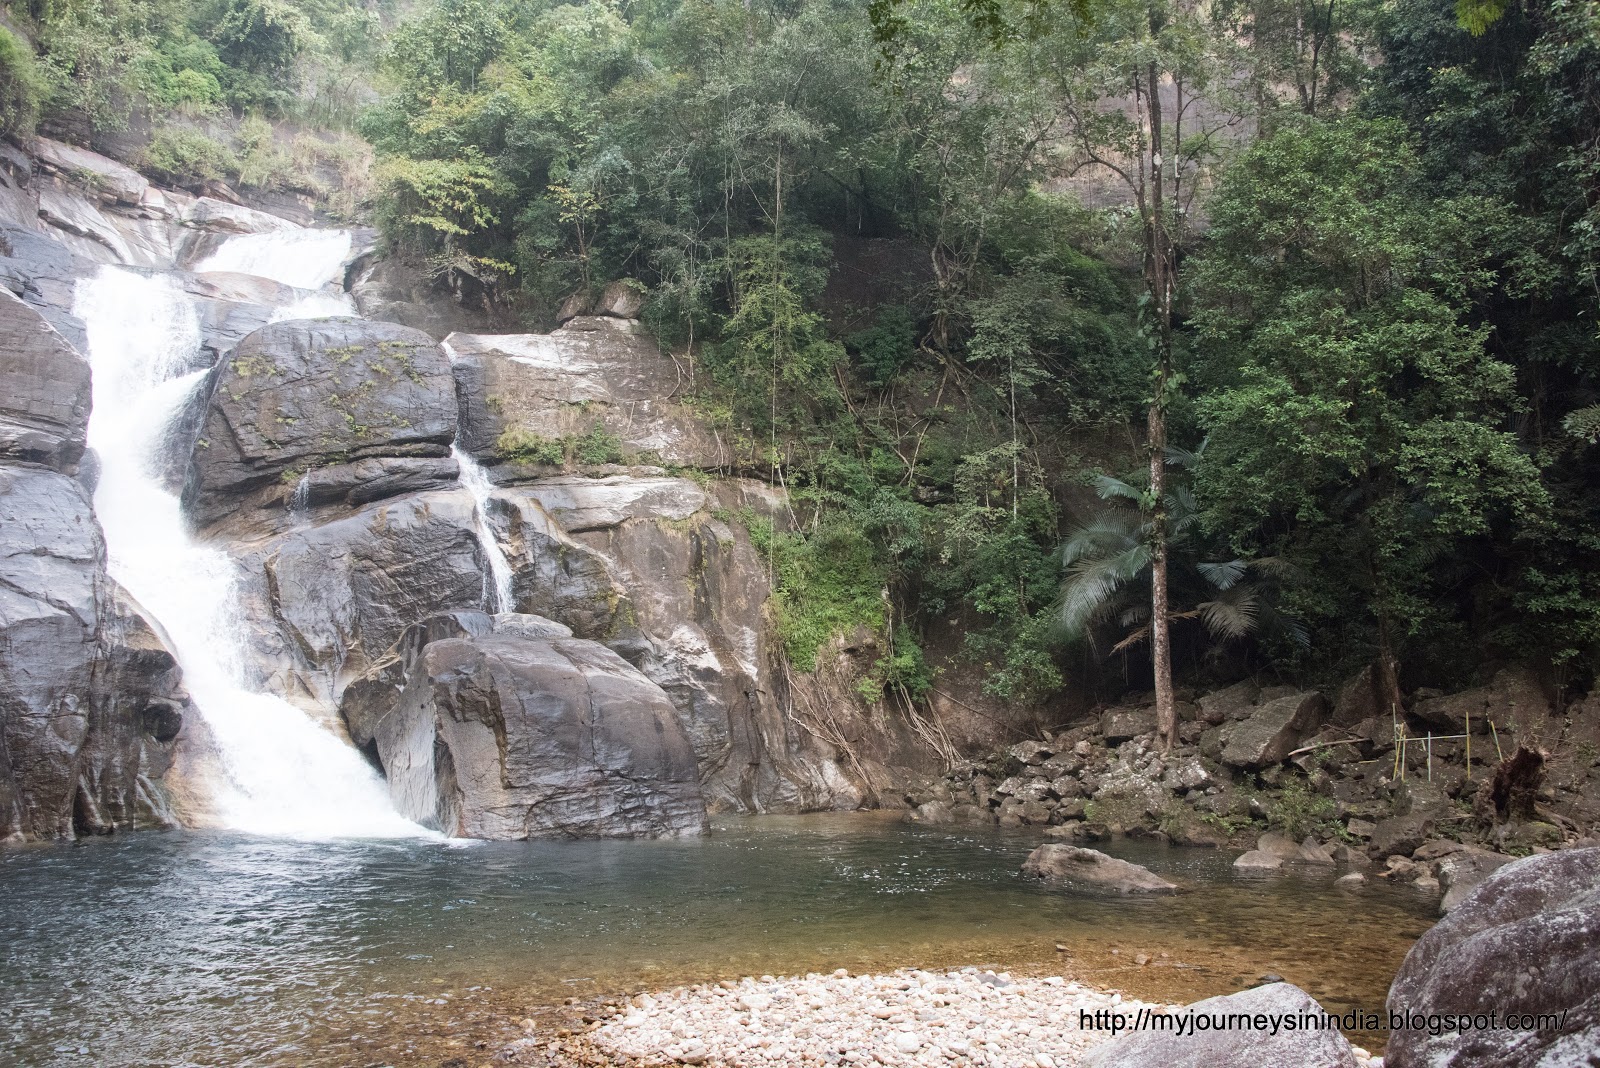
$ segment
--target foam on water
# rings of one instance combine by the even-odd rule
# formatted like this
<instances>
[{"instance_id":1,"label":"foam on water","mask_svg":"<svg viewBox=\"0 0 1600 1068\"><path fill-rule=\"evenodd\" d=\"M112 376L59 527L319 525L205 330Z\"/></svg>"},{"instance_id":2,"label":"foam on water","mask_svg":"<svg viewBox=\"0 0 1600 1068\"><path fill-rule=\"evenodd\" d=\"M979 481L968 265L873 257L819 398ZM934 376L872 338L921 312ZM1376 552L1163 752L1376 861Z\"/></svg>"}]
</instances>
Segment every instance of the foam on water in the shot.
<instances>
[{"instance_id":1,"label":"foam on water","mask_svg":"<svg viewBox=\"0 0 1600 1068\"><path fill-rule=\"evenodd\" d=\"M155 477L168 429L205 378L206 371L191 372L201 341L196 307L171 279L108 266L78 284L73 311L85 322L94 386L88 440L101 462L94 503L105 533L111 574L165 630L184 671L184 680L218 745L227 780L213 784L213 802L225 826L254 833L307 838L416 836L428 833L396 813L382 779L345 740L278 696L253 691L243 683L245 656L236 587L242 575L228 554L192 539L178 499Z\"/></svg>"},{"instance_id":2,"label":"foam on water","mask_svg":"<svg viewBox=\"0 0 1600 1068\"><path fill-rule=\"evenodd\" d=\"M337 279L351 248L351 233L343 230L299 229L233 236L229 238L212 254L195 266L195 272L228 271L254 275L303 289L318 289Z\"/></svg>"}]
</instances>

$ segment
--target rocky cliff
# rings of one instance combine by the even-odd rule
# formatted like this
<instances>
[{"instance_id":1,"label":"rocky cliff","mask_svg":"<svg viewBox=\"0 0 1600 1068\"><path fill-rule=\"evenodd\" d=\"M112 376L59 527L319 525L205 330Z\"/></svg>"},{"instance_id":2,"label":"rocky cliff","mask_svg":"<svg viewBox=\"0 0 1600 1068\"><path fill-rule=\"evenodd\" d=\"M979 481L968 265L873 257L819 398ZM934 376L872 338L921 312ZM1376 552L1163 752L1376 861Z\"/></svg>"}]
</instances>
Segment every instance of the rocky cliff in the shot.
<instances>
[{"instance_id":1,"label":"rocky cliff","mask_svg":"<svg viewBox=\"0 0 1600 1068\"><path fill-rule=\"evenodd\" d=\"M173 375L204 369L205 378L167 428L159 467L205 544L224 551L240 571L234 590L248 685L283 697L362 747L410 815L457 833L486 836L686 833L710 811L796 811L892 803L906 773L935 771L942 758L900 713L867 705L854 691L855 670L874 658L871 635L841 636L815 676L789 673L768 634L769 569L745 527L751 517L795 521L783 492L729 472L730 450L682 398L682 370L639 326L637 297L617 286L548 335L487 334L458 308L434 311L356 232L343 247L344 275L321 291L235 269L230 236L293 240L307 232L262 211L158 189L130 169L74 147L43 142L30 155L9 150L0 161L0 464L0 591L5 598L0 655L0 806L5 834L41 838L169 820L165 794L198 819L219 758L158 628L112 582L92 501L95 456L84 453L91 392L85 325L73 311L77 285L110 264L168 277L198 323L199 343ZM526 620L444 636L427 620Z\"/></svg>"}]
</instances>

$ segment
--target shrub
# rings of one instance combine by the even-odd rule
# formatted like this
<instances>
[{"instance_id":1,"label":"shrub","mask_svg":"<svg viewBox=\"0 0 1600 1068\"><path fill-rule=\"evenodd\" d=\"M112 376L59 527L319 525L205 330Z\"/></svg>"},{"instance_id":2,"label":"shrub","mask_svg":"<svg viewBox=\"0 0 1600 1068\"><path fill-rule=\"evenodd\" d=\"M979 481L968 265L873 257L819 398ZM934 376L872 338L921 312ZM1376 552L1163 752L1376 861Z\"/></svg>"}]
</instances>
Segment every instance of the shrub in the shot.
<instances>
[{"instance_id":1,"label":"shrub","mask_svg":"<svg viewBox=\"0 0 1600 1068\"><path fill-rule=\"evenodd\" d=\"M0 134L25 134L31 132L38 118L39 108L47 92L47 85L28 45L0 25Z\"/></svg>"}]
</instances>

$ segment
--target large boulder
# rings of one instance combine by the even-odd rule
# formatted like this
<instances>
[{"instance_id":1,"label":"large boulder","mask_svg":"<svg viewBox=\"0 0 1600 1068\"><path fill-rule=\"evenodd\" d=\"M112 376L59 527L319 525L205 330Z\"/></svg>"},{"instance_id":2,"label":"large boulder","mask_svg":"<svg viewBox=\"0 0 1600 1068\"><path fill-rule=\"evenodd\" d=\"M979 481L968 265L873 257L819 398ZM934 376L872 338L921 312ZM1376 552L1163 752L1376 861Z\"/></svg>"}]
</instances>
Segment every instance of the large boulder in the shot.
<instances>
[{"instance_id":1,"label":"large boulder","mask_svg":"<svg viewBox=\"0 0 1600 1068\"><path fill-rule=\"evenodd\" d=\"M386 657L407 627L417 620L459 609L483 610L493 596L488 563L474 528L473 500L464 490L415 494L368 504L351 512L335 511L327 521L299 524L275 536L218 544L231 550L245 575L238 588L241 619L253 663L246 666L250 684L320 711L335 709L343 686Z\"/></svg>"},{"instance_id":2,"label":"large boulder","mask_svg":"<svg viewBox=\"0 0 1600 1068\"><path fill-rule=\"evenodd\" d=\"M372 492L373 476L359 465L371 460L385 460L384 475L395 493L454 483L457 468L448 456L456 428L456 404L448 361L426 334L393 324L337 318L273 323L249 334L211 374L207 412L195 447L184 492L184 504L200 525L212 524L247 506L290 508L302 478L321 485L316 503L360 504L356 491Z\"/></svg>"},{"instance_id":3,"label":"large boulder","mask_svg":"<svg viewBox=\"0 0 1600 1068\"><path fill-rule=\"evenodd\" d=\"M1055 843L1047 843L1036 848L1025 861L1021 871L1056 886L1097 893L1134 894L1175 894L1180 889L1177 885L1163 879L1141 866L1109 856L1096 850Z\"/></svg>"},{"instance_id":4,"label":"large boulder","mask_svg":"<svg viewBox=\"0 0 1600 1068\"><path fill-rule=\"evenodd\" d=\"M535 617L507 615L494 618L461 613L448 623L415 626L401 643L405 680L390 709L374 708L375 687L351 687L364 706L351 718L353 736L369 745L384 769L402 813L455 836L497 839L556 837L655 837L699 834L705 827L705 812L692 749L667 695L614 652L595 642L563 636L563 629Z\"/></svg>"},{"instance_id":5,"label":"large boulder","mask_svg":"<svg viewBox=\"0 0 1600 1068\"><path fill-rule=\"evenodd\" d=\"M1320 726L1327 709L1326 697L1314 692L1292 694L1267 701L1253 708L1247 719L1234 725L1220 754L1221 763L1243 770L1256 770L1280 763Z\"/></svg>"},{"instance_id":6,"label":"large boulder","mask_svg":"<svg viewBox=\"0 0 1600 1068\"><path fill-rule=\"evenodd\" d=\"M37 311L7 291L0 288L0 459L36 463L63 470L75 465L83 453L91 398L91 384L89 363Z\"/></svg>"},{"instance_id":7,"label":"large boulder","mask_svg":"<svg viewBox=\"0 0 1600 1068\"><path fill-rule=\"evenodd\" d=\"M1118 707L1106 710L1100 718L1100 728L1107 745L1115 746L1138 736L1154 732L1157 725L1156 714L1154 708L1126 708Z\"/></svg>"},{"instance_id":8,"label":"large boulder","mask_svg":"<svg viewBox=\"0 0 1600 1068\"><path fill-rule=\"evenodd\" d=\"M1081 1068L1357 1068L1353 1048L1337 1028L1292 1028L1254 1025L1257 1017L1270 1022L1324 1016L1324 1009L1304 991L1288 983L1278 982L1228 995L1201 1000L1169 1015L1174 1022L1172 1030L1149 1028L1124 1035L1087 1052L1080 1062ZM1176 1024L1186 1018L1190 1029L1178 1035ZM1247 1026L1236 1025L1242 1015ZM1194 1026L1203 1019L1204 1027Z\"/></svg>"},{"instance_id":9,"label":"large boulder","mask_svg":"<svg viewBox=\"0 0 1600 1068\"><path fill-rule=\"evenodd\" d=\"M493 335L451 334L443 344L454 356L463 416L462 444L474 456L499 457L503 434L550 441L587 434L598 426L632 450L668 462L708 468L729 465L733 453L703 421L675 398L688 386L685 369L660 350L653 339L634 321L600 316L579 316L548 335Z\"/></svg>"},{"instance_id":10,"label":"large boulder","mask_svg":"<svg viewBox=\"0 0 1600 1068\"><path fill-rule=\"evenodd\" d=\"M1496 673L1488 685L1445 696L1418 700L1410 711L1413 716L1424 721L1441 733L1464 733L1470 723L1473 733L1488 733L1492 721L1502 738L1512 737L1533 748L1555 741L1561 726L1560 720L1553 717L1551 701L1539 682L1525 671L1507 669Z\"/></svg>"},{"instance_id":11,"label":"large boulder","mask_svg":"<svg viewBox=\"0 0 1600 1068\"><path fill-rule=\"evenodd\" d=\"M38 467L0 465L0 839L62 837L168 822L159 784L188 707L175 663L158 638L106 576L103 538L82 485L72 478Z\"/></svg>"},{"instance_id":12,"label":"large boulder","mask_svg":"<svg viewBox=\"0 0 1600 1068\"><path fill-rule=\"evenodd\" d=\"M1387 1007L1392 1019L1397 1015L1415 1024L1393 1029L1384 1055L1387 1068L1531 1068L1589 1064L1600 1045L1600 847L1532 856L1500 867L1413 945L1390 988ZM1443 1014L1483 1019L1484 1025L1463 1030L1433 1026Z\"/></svg>"}]
</instances>

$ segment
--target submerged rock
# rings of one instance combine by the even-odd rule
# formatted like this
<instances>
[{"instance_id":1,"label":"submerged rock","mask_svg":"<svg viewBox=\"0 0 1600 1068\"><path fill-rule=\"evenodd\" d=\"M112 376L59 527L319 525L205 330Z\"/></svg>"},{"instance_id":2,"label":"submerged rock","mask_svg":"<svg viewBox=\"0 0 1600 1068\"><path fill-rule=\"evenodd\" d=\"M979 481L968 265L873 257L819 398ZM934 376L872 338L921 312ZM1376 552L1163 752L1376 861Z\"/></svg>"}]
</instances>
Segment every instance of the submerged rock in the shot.
<instances>
[{"instance_id":1,"label":"submerged rock","mask_svg":"<svg viewBox=\"0 0 1600 1068\"><path fill-rule=\"evenodd\" d=\"M531 616L462 614L412 627L401 641L404 680L390 707L382 709L382 669L353 691L347 716L357 741L371 746L388 777L391 791L404 814L456 836L497 839L552 837L658 837L701 833L706 821L693 751L666 694L619 656L596 642L564 636L565 629Z\"/></svg>"},{"instance_id":2,"label":"submerged rock","mask_svg":"<svg viewBox=\"0 0 1600 1068\"><path fill-rule=\"evenodd\" d=\"M1093 892L1126 894L1137 893L1172 894L1180 891L1178 886L1163 879L1143 867L1088 848L1050 843L1038 847L1029 855L1022 868L1024 873L1037 877L1052 885Z\"/></svg>"},{"instance_id":3,"label":"submerged rock","mask_svg":"<svg viewBox=\"0 0 1600 1068\"><path fill-rule=\"evenodd\" d=\"M1181 1035L1171 1030L1145 1030L1127 1034L1087 1053L1080 1063L1083 1068L1273 1068L1355 1068L1358 1062L1350 1044L1335 1026L1324 1029L1233 1027L1214 1026ZM1279 1019L1323 1014L1323 1008L1305 992L1289 983L1277 982L1230 995L1205 999L1177 1010L1171 1015L1223 1020L1235 1014Z\"/></svg>"},{"instance_id":4,"label":"submerged rock","mask_svg":"<svg viewBox=\"0 0 1600 1068\"><path fill-rule=\"evenodd\" d=\"M1386 1068L1526 1068L1589 1064L1600 1045L1600 848L1583 848L1530 857L1502 866L1412 946L1389 991L1387 1011L1417 1020L1417 1025L1393 1030L1384 1055ZM1429 1027L1429 1018L1441 1014L1483 1016L1484 1026L1464 1029Z\"/></svg>"}]
</instances>

